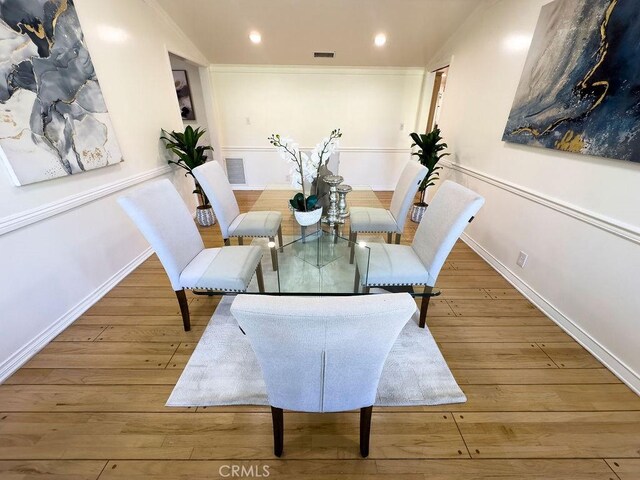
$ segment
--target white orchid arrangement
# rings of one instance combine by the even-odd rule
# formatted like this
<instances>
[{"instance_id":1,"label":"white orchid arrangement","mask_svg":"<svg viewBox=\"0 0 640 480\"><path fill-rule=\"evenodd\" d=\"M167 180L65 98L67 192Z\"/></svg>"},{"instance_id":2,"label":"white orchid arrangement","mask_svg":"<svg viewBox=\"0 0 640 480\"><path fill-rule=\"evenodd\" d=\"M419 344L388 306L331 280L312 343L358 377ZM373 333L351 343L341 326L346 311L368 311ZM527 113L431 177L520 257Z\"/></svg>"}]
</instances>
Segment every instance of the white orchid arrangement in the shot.
<instances>
[{"instance_id":1,"label":"white orchid arrangement","mask_svg":"<svg viewBox=\"0 0 640 480\"><path fill-rule=\"evenodd\" d=\"M305 190L304 181L311 183L318 177L321 166L326 164L331 156L338 148L338 140L342 135L340 129L336 129L331 132L330 136L323 139L313 150L310 155L300 151L298 143L289 138L282 137L278 134L272 134L268 139L271 144L276 148L281 158L287 161L291 164L290 171L291 182L293 187L302 189L302 193L297 194L290 202L294 209L301 211L307 211L311 210L316 206L318 199L316 195L306 197Z\"/></svg>"}]
</instances>

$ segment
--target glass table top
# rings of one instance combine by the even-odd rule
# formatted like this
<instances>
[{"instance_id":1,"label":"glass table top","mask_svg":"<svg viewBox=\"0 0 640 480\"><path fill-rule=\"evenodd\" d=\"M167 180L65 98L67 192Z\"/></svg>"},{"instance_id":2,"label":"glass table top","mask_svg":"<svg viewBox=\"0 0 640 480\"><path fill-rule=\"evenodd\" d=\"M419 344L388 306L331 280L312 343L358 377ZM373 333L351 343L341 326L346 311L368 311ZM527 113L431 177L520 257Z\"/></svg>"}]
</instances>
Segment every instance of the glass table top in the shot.
<instances>
[{"instance_id":1,"label":"glass table top","mask_svg":"<svg viewBox=\"0 0 640 480\"><path fill-rule=\"evenodd\" d=\"M298 238L284 245L282 251L277 250L278 265L277 276L277 285L266 283L264 288L268 291L277 286L278 293L334 294L355 295L356 262L350 264L350 253L352 244L349 240L329 231L319 229L303 237ZM366 278L370 249L365 245L354 245L358 249L359 267L359 274L362 278Z\"/></svg>"},{"instance_id":2,"label":"glass table top","mask_svg":"<svg viewBox=\"0 0 640 480\"><path fill-rule=\"evenodd\" d=\"M350 263L349 225L349 217L332 232L327 224L321 223L305 228L305 239L302 238L302 230L288 206L288 201L297 191L276 186L266 186L250 209L254 211L278 211L282 213L283 251L276 248L279 270L273 270L271 263L271 249L266 238L252 238L249 244L261 247L263 251L262 265L265 294L278 295L355 295L356 263ZM358 242L354 247L361 257L359 276L362 280L367 276L371 249L366 244L385 241L383 235L359 235ZM375 192L369 188L356 188L346 196L348 206L363 206L377 208L384 208ZM417 297L438 296L440 291L420 287L398 288L392 289L385 286L386 291L407 291ZM255 275L248 288L246 293L259 293ZM362 294L364 289L360 288L357 294Z\"/></svg>"}]
</instances>

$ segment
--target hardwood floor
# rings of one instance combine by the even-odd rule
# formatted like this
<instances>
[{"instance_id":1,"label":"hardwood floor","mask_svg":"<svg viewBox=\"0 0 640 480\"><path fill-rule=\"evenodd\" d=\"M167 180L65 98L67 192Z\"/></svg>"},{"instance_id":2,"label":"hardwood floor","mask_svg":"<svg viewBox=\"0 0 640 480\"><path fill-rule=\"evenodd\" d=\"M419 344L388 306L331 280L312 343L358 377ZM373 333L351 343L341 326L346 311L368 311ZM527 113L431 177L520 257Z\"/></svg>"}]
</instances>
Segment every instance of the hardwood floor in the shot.
<instances>
[{"instance_id":1,"label":"hardwood floor","mask_svg":"<svg viewBox=\"0 0 640 480\"><path fill-rule=\"evenodd\" d=\"M198 479L223 478L330 479L581 479L640 479L640 399L551 321L546 318L464 244L458 242L437 282L444 294L432 301L427 323L468 400L466 404L407 408L374 408L370 457L365 461L358 457L358 412L320 415L285 413L285 447L282 461L272 457L271 412L265 407L169 408L163 406L214 310L219 299L189 295L193 329L184 333L175 296L156 257L150 258L0 387L0 479ZM257 200L259 192L236 192L242 209L247 210ZM217 226L202 232L208 246L222 245ZM416 227L410 221L402 243L411 242ZM388 206L390 193L379 193L380 200Z\"/></svg>"}]
</instances>

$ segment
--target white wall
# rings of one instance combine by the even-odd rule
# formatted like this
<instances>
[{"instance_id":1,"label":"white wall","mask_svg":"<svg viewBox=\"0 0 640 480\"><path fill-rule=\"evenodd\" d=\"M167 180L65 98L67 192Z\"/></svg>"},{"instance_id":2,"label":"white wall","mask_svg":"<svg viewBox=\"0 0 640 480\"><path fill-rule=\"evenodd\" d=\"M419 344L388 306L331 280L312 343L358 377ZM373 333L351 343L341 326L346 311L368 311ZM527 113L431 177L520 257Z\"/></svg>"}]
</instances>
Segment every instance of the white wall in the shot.
<instances>
[{"instance_id":1,"label":"white wall","mask_svg":"<svg viewBox=\"0 0 640 480\"><path fill-rule=\"evenodd\" d=\"M64 178L22 187L14 187L6 171L0 169L0 249L2 272L0 285L0 381L93 303L148 254L147 245L115 203L115 198L127 188L156 177L173 176L163 157L159 139L160 128L175 129L182 127L166 48L200 62L206 61L177 29L169 24L150 0L76 0L75 4L125 161L118 165ZM187 199L192 188L177 174L175 178Z\"/></svg>"},{"instance_id":2,"label":"white wall","mask_svg":"<svg viewBox=\"0 0 640 480\"><path fill-rule=\"evenodd\" d=\"M287 184L288 165L279 158L266 139L274 132L292 137L304 148L312 148L334 128L341 128L343 135L341 142L340 173L352 186L369 185L377 189L393 189L401 169L408 158L411 142L409 135L415 128L421 101L424 73L423 69L272 67L212 66L211 71L223 157L244 158L248 188L261 188L268 184Z\"/></svg>"},{"instance_id":3,"label":"white wall","mask_svg":"<svg viewBox=\"0 0 640 480\"><path fill-rule=\"evenodd\" d=\"M452 60L440 123L444 138L455 154L449 174L453 179L478 191L488 199L486 205L467 230L467 241L490 261L517 286L636 390L640 392L640 296L637 291L640 280L640 164L585 156L504 143L501 139L527 53L527 47L515 49L513 39L532 37L540 8L547 0L512 1L488 2L473 15L432 62L434 67ZM530 255L525 269L515 266L520 249Z\"/></svg>"}]
</instances>

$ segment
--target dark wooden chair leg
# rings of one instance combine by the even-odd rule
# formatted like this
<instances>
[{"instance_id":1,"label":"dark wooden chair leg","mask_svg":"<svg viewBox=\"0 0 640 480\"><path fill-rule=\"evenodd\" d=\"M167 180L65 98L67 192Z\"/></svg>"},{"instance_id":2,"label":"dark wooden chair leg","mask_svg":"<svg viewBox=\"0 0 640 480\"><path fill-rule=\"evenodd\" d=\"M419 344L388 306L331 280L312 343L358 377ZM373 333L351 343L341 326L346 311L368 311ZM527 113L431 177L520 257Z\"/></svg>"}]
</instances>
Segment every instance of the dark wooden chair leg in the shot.
<instances>
[{"instance_id":1,"label":"dark wooden chair leg","mask_svg":"<svg viewBox=\"0 0 640 480\"><path fill-rule=\"evenodd\" d=\"M387 232L387 244L391 244L392 242L392 237L393 239L392 234L393 236L392 232Z\"/></svg>"},{"instance_id":2,"label":"dark wooden chair leg","mask_svg":"<svg viewBox=\"0 0 640 480\"><path fill-rule=\"evenodd\" d=\"M283 438L284 432L283 411L281 408L277 408L272 406L271 408L273 428L274 446L274 456L281 457L283 450Z\"/></svg>"},{"instance_id":3,"label":"dark wooden chair leg","mask_svg":"<svg viewBox=\"0 0 640 480\"><path fill-rule=\"evenodd\" d=\"M372 406L361 408L360 417L360 452L362 457L364 458L368 457L369 453L370 433L371 426Z\"/></svg>"},{"instance_id":4,"label":"dark wooden chair leg","mask_svg":"<svg viewBox=\"0 0 640 480\"><path fill-rule=\"evenodd\" d=\"M425 328L426 323L427 309L428 311L429 302L431 297L429 296L424 296L421 300L420 316L419 323L419 327L421 328Z\"/></svg>"},{"instance_id":5,"label":"dark wooden chair leg","mask_svg":"<svg viewBox=\"0 0 640 480\"><path fill-rule=\"evenodd\" d=\"M186 331L190 331L190 317L188 303L185 290L181 290L175 291L177 299L179 304L182 317L183 321L184 329Z\"/></svg>"},{"instance_id":6,"label":"dark wooden chair leg","mask_svg":"<svg viewBox=\"0 0 640 480\"><path fill-rule=\"evenodd\" d=\"M395 238L395 242L396 244L400 244L401 240L401 234L397 233ZM387 242L390 243L392 242Z\"/></svg>"},{"instance_id":7,"label":"dark wooden chair leg","mask_svg":"<svg viewBox=\"0 0 640 480\"><path fill-rule=\"evenodd\" d=\"M223 240L223 242L225 246L229 246L230 245L230 241L229 238L227 238Z\"/></svg>"},{"instance_id":8,"label":"dark wooden chair leg","mask_svg":"<svg viewBox=\"0 0 640 480\"><path fill-rule=\"evenodd\" d=\"M239 246L243 246L244 244L244 240L242 236L239 236L238 239L238 244Z\"/></svg>"}]
</instances>

